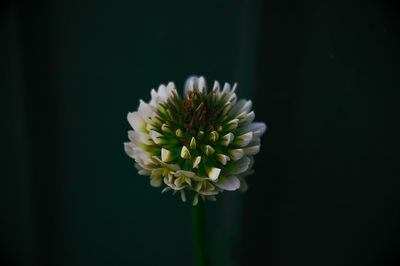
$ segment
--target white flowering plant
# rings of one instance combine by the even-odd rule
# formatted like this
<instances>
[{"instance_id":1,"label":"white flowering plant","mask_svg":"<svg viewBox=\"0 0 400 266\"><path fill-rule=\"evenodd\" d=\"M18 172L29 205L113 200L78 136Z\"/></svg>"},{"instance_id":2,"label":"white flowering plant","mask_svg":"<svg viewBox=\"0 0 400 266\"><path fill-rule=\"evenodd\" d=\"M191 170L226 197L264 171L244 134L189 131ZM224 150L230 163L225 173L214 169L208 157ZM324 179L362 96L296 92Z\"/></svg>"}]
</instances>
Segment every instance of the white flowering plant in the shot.
<instances>
[{"instance_id":1,"label":"white flowering plant","mask_svg":"<svg viewBox=\"0 0 400 266\"><path fill-rule=\"evenodd\" d=\"M141 100L138 111L128 113L127 119L134 130L128 131L129 142L124 143L125 152L136 161L135 165L141 175L150 176L150 184L155 187L165 186L162 192L170 190L180 193L182 201L186 201L186 192L191 190L193 194L192 201L193 205L198 204L198 198L214 200L216 195L224 191L247 190L247 185L245 177L253 173L252 167L254 163L253 156L260 151L260 137L266 130L266 124L261 122L253 122L256 114L252 110L252 101L242 99L238 101L235 91L237 87L236 82L232 87L226 82L222 89L216 80L212 89L208 92L205 78L192 76L186 80L183 96L179 94L173 82L159 86L158 90L151 90L151 100L148 104Z\"/></svg>"}]
</instances>

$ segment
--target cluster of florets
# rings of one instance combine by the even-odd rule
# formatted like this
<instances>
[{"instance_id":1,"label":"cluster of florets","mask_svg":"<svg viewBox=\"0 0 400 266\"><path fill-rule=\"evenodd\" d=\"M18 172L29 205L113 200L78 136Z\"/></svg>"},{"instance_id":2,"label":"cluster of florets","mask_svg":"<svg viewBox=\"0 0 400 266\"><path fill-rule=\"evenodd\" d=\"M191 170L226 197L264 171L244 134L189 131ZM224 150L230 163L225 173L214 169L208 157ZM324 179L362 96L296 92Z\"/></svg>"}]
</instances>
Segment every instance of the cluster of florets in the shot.
<instances>
[{"instance_id":1,"label":"cluster of florets","mask_svg":"<svg viewBox=\"0 0 400 266\"><path fill-rule=\"evenodd\" d=\"M204 199L215 200L215 195L225 190L232 191L239 189L243 191L248 188L244 177L252 173L253 157L260 149L260 136L266 131L266 124L253 122L255 115L251 110L253 102L242 99L238 101L235 93L236 82L232 88L227 82L221 91L219 83L215 81L213 88L208 94L204 77L191 77L186 82L182 98L171 81L167 86L161 84L157 91L152 90L150 104L141 101L137 112L128 113L128 121L134 130L128 132L129 142L125 143L125 152L136 161L135 165L141 175L149 175L151 186L158 187L163 183L167 186L162 191L172 190L176 192L180 192L182 200L186 201L185 191L193 191L193 205L197 204L199 196Z\"/></svg>"}]
</instances>

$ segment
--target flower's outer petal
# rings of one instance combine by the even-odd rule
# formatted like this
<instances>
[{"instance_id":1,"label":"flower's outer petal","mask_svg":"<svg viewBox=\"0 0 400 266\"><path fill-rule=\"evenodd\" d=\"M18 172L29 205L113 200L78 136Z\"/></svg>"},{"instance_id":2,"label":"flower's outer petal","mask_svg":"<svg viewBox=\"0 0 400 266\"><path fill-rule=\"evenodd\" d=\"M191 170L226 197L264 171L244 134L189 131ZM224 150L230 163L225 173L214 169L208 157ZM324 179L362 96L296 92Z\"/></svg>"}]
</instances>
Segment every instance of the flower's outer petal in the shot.
<instances>
[{"instance_id":1,"label":"flower's outer petal","mask_svg":"<svg viewBox=\"0 0 400 266\"><path fill-rule=\"evenodd\" d=\"M205 78L202 76L197 79L197 90L202 93L207 93L207 88Z\"/></svg>"},{"instance_id":2,"label":"flower's outer petal","mask_svg":"<svg viewBox=\"0 0 400 266\"><path fill-rule=\"evenodd\" d=\"M186 80L184 90L184 95L188 95L186 94L190 91L196 91L200 92L205 93L207 92L207 88L205 78L201 76L200 77L196 76L191 76Z\"/></svg>"},{"instance_id":3,"label":"flower's outer petal","mask_svg":"<svg viewBox=\"0 0 400 266\"><path fill-rule=\"evenodd\" d=\"M140 147L140 144L151 145L153 145L154 144L151 138L148 134L141 132L133 131L129 131L128 134L128 136L132 142L135 146Z\"/></svg>"},{"instance_id":4,"label":"flower's outer petal","mask_svg":"<svg viewBox=\"0 0 400 266\"><path fill-rule=\"evenodd\" d=\"M219 191L200 191L197 193L204 195L208 195L206 196L211 195L215 195L219 194Z\"/></svg>"},{"instance_id":5,"label":"flower's outer petal","mask_svg":"<svg viewBox=\"0 0 400 266\"><path fill-rule=\"evenodd\" d=\"M226 98L227 100L231 95L231 88L230 84L226 82L224 85L223 89L221 93L221 96Z\"/></svg>"},{"instance_id":6,"label":"flower's outer petal","mask_svg":"<svg viewBox=\"0 0 400 266\"><path fill-rule=\"evenodd\" d=\"M146 169L142 169L138 171L139 175L151 175L152 171L151 173L151 170Z\"/></svg>"},{"instance_id":7,"label":"flower's outer petal","mask_svg":"<svg viewBox=\"0 0 400 266\"><path fill-rule=\"evenodd\" d=\"M199 194L197 193L196 193L193 199L193 206L196 206L198 203L198 198Z\"/></svg>"},{"instance_id":8,"label":"flower's outer petal","mask_svg":"<svg viewBox=\"0 0 400 266\"><path fill-rule=\"evenodd\" d=\"M198 82L196 82L198 77L196 76L192 76L188 78L185 83L184 90L184 96L188 94L189 91L194 91L195 89L195 84Z\"/></svg>"},{"instance_id":9,"label":"flower's outer petal","mask_svg":"<svg viewBox=\"0 0 400 266\"><path fill-rule=\"evenodd\" d=\"M158 91L157 91L160 98L162 98L160 99L164 101L168 99L169 95L168 90L167 92L167 87L163 84L161 84L158 89Z\"/></svg>"},{"instance_id":10,"label":"flower's outer petal","mask_svg":"<svg viewBox=\"0 0 400 266\"><path fill-rule=\"evenodd\" d=\"M259 153L260 149L260 145L256 145L254 146L250 146L243 148L243 150L245 154L250 156Z\"/></svg>"},{"instance_id":11,"label":"flower's outer petal","mask_svg":"<svg viewBox=\"0 0 400 266\"><path fill-rule=\"evenodd\" d=\"M161 176L155 176L151 178L150 182L151 186L156 187L160 187L162 183L162 179Z\"/></svg>"},{"instance_id":12,"label":"flower's outer petal","mask_svg":"<svg viewBox=\"0 0 400 266\"><path fill-rule=\"evenodd\" d=\"M134 153L135 159L140 159L145 164L151 164L153 163L148 153L142 149L140 148L134 148L132 149Z\"/></svg>"},{"instance_id":13,"label":"flower's outer petal","mask_svg":"<svg viewBox=\"0 0 400 266\"><path fill-rule=\"evenodd\" d=\"M167 88L168 96L170 96L172 92L176 91L176 87L174 83L175 82L170 82L167 84Z\"/></svg>"},{"instance_id":14,"label":"flower's outer petal","mask_svg":"<svg viewBox=\"0 0 400 266\"><path fill-rule=\"evenodd\" d=\"M222 145L226 147L234 140L234 134L230 132L228 133L224 136L222 137L221 144Z\"/></svg>"},{"instance_id":15,"label":"flower's outer petal","mask_svg":"<svg viewBox=\"0 0 400 266\"><path fill-rule=\"evenodd\" d=\"M138 112L142 118L146 123L150 123L151 122L151 118L153 111L151 106L143 101L144 100L140 100L139 109L138 107Z\"/></svg>"},{"instance_id":16,"label":"flower's outer petal","mask_svg":"<svg viewBox=\"0 0 400 266\"><path fill-rule=\"evenodd\" d=\"M164 166L172 171L176 171L180 170L180 166L176 164L169 164L164 162L159 158L156 156L151 157L155 160L160 164Z\"/></svg>"},{"instance_id":17,"label":"flower's outer petal","mask_svg":"<svg viewBox=\"0 0 400 266\"><path fill-rule=\"evenodd\" d=\"M153 130L149 132L149 136L150 136L154 143L159 144L161 144L161 139L163 136L163 135L156 131Z\"/></svg>"},{"instance_id":18,"label":"flower's outer petal","mask_svg":"<svg viewBox=\"0 0 400 266\"><path fill-rule=\"evenodd\" d=\"M240 147L244 147L246 146L252 141L253 137L253 132L251 131L249 132L248 132L239 136L237 136L236 141L233 143Z\"/></svg>"},{"instance_id":19,"label":"flower's outer petal","mask_svg":"<svg viewBox=\"0 0 400 266\"><path fill-rule=\"evenodd\" d=\"M217 154L217 158L218 160L222 165L226 165L227 162L230 161L230 158L227 156L223 154Z\"/></svg>"},{"instance_id":20,"label":"flower's outer petal","mask_svg":"<svg viewBox=\"0 0 400 266\"><path fill-rule=\"evenodd\" d=\"M186 196L184 190L179 191L181 192L181 200L184 202L186 202Z\"/></svg>"},{"instance_id":21,"label":"flower's outer petal","mask_svg":"<svg viewBox=\"0 0 400 266\"><path fill-rule=\"evenodd\" d=\"M244 153L243 149L233 149L229 151L230 157L233 161L237 161L241 159L244 155Z\"/></svg>"},{"instance_id":22,"label":"flower's outer petal","mask_svg":"<svg viewBox=\"0 0 400 266\"><path fill-rule=\"evenodd\" d=\"M262 122L255 122L250 124L251 129L253 132L254 137L259 137L265 133L267 129L267 128L266 124Z\"/></svg>"},{"instance_id":23,"label":"flower's outer petal","mask_svg":"<svg viewBox=\"0 0 400 266\"><path fill-rule=\"evenodd\" d=\"M226 176L228 177L222 176L220 177L218 181L219 182L214 183L216 186L222 189L229 191L234 191L240 188L240 181L237 176L231 175L233 176Z\"/></svg>"},{"instance_id":24,"label":"flower's outer petal","mask_svg":"<svg viewBox=\"0 0 400 266\"><path fill-rule=\"evenodd\" d=\"M178 176L183 175L187 177L197 177L195 173L191 171L182 170L178 170L178 171L171 173L173 174L178 177Z\"/></svg>"},{"instance_id":25,"label":"flower's outer petal","mask_svg":"<svg viewBox=\"0 0 400 266\"><path fill-rule=\"evenodd\" d=\"M163 180L166 185L170 187L174 190L181 190L187 187L185 186L187 185L181 186L183 187L178 187L173 183L168 182L168 180L165 176Z\"/></svg>"},{"instance_id":26,"label":"flower's outer petal","mask_svg":"<svg viewBox=\"0 0 400 266\"><path fill-rule=\"evenodd\" d=\"M255 118L255 114L254 111L250 111L252 112L247 113L244 118L239 122L244 123L245 123L245 124L253 122L254 118Z\"/></svg>"},{"instance_id":27,"label":"flower's outer petal","mask_svg":"<svg viewBox=\"0 0 400 266\"><path fill-rule=\"evenodd\" d=\"M248 169L251 164L251 159L248 157L246 156L244 157L238 161L234 162L232 162L226 170L227 173L234 174L240 174L244 172Z\"/></svg>"},{"instance_id":28,"label":"flower's outer petal","mask_svg":"<svg viewBox=\"0 0 400 266\"><path fill-rule=\"evenodd\" d=\"M217 93L215 94L219 96L221 94L220 89L220 85L218 81L214 81L213 90Z\"/></svg>"},{"instance_id":29,"label":"flower's outer petal","mask_svg":"<svg viewBox=\"0 0 400 266\"><path fill-rule=\"evenodd\" d=\"M150 105L155 108L158 108L158 106L161 101L161 99L157 92L153 89L151 91L151 98Z\"/></svg>"},{"instance_id":30,"label":"flower's outer petal","mask_svg":"<svg viewBox=\"0 0 400 266\"><path fill-rule=\"evenodd\" d=\"M201 156L197 156L194 161L193 164L193 168L198 168L199 165L201 161Z\"/></svg>"},{"instance_id":31,"label":"flower's outer petal","mask_svg":"<svg viewBox=\"0 0 400 266\"><path fill-rule=\"evenodd\" d=\"M254 122L252 123L242 127L239 127L235 132L236 135L240 135L251 131L252 133L253 131L253 140L257 139L258 138L266 132L267 128L266 124L262 122Z\"/></svg>"},{"instance_id":32,"label":"flower's outer petal","mask_svg":"<svg viewBox=\"0 0 400 266\"><path fill-rule=\"evenodd\" d=\"M214 181L218 179L219 175L220 175L221 169L216 167L212 167L208 174L208 177L212 180Z\"/></svg>"},{"instance_id":33,"label":"flower's outer petal","mask_svg":"<svg viewBox=\"0 0 400 266\"><path fill-rule=\"evenodd\" d=\"M252 101L250 100L241 99L236 103L232 109L229 114L230 116L234 116L237 114L245 112L246 114L251 109L252 105Z\"/></svg>"},{"instance_id":34,"label":"flower's outer petal","mask_svg":"<svg viewBox=\"0 0 400 266\"><path fill-rule=\"evenodd\" d=\"M127 155L132 158L134 159L134 153L131 145L133 145L129 142L125 142L124 145L124 149Z\"/></svg>"},{"instance_id":35,"label":"flower's outer petal","mask_svg":"<svg viewBox=\"0 0 400 266\"><path fill-rule=\"evenodd\" d=\"M144 121L138 112L129 112L127 115L127 119L131 126L135 131L139 131L143 132L145 128L145 123Z\"/></svg>"}]
</instances>

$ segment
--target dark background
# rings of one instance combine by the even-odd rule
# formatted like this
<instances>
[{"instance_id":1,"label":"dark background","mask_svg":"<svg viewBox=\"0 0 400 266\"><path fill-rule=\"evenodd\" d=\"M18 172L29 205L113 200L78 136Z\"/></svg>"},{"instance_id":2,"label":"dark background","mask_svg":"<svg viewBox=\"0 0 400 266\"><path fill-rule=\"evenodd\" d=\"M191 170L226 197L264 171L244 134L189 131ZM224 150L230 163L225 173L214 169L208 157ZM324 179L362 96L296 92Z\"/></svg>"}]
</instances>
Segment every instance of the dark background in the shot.
<instances>
[{"instance_id":1,"label":"dark background","mask_svg":"<svg viewBox=\"0 0 400 266\"><path fill-rule=\"evenodd\" d=\"M208 244L213 265L316 265L400 265L399 125L400 53L398 7L393 1L173 1L39 1L6 1L1 3L1 28L0 57L1 75L0 114L1 120L0 265L195 265L191 229L191 206L180 202L179 198L160 194L160 190L150 187L148 178L138 175L132 160L124 154L123 147L129 127L125 114L136 109L140 99L149 100L151 88L172 80L181 88L186 78L193 74L204 75L210 84L215 80L239 83L238 96L253 99L257 120L267 122L269 129L262 139L262 150L256 157L256 174L248 178L250 188L247 193L223 193L216 203L207 203Z\"/></svg>"}]
</instances>

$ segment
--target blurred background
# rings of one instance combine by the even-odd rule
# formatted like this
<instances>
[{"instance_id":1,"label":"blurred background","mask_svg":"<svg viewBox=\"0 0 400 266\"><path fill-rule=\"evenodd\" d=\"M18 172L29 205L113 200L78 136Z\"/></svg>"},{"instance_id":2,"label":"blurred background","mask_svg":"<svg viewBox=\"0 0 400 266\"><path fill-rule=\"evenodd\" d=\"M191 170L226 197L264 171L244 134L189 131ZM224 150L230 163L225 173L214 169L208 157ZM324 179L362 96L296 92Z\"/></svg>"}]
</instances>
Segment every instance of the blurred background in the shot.
<instances>
[{"instance_id":1,"label":"blurred background","mask_svg":"<svg viewBox=\"0 0 400 266\"><path fill-rule=\"evenodd\" d=\"M122 150L130 127L126 119L127 112L136 110L140 99L150 100L150 89L173 80L181 89L186 78L193 74L204 75L210 84L215 80L239 84L238 96L254 100L256 120L268 123L268 130L262 139L262 150L256 157L256 174L248 178L250 189L246 194L225 192L216 203L206 203L208 242L212 265L271 265L278 266L301 265L400 265L399 92L400 87L399 10L395 2L383 1L104 1L6 1L1 3L0 46L1 87L0 98L1 135L0 216L0 265L195 265L191 227L191 206L150 186L148 178L138 175L131 159Z\"/></svg>"}]
</instances>

